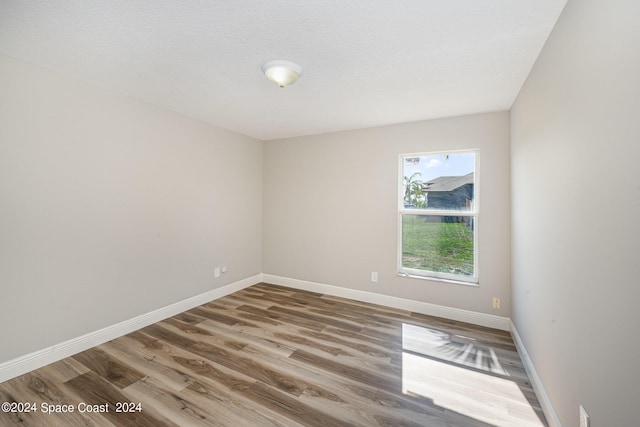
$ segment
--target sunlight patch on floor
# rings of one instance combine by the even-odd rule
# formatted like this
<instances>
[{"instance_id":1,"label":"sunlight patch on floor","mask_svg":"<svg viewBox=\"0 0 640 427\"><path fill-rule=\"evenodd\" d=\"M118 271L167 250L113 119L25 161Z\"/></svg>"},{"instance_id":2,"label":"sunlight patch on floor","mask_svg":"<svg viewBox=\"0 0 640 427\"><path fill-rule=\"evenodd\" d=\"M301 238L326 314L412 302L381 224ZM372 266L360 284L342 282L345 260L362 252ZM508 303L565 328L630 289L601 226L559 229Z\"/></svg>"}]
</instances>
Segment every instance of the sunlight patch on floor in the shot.
<instances>
[{"instance_id":1,"label":"sunlight patch on floor","mask_svg":"<svg viewBox=\"0 0 640 427\"><path fill-rule=\"evenodd\" d=\"M404 323L402 327L403 350L413 352L482 370L508 377L508 372L503 368L493 348L476 344L474 339L459 335L452 335L433 329L412 325Z\"/></svg>"},{"instance_id":2,"label":"sunlight patch on floor","mask_svg":"<svg viewBox=\"0 0 640 427\"><path fill-rule=\"evenodd\" d=\"M456 339L441 331L405 324L403 328L402 382L403 393L430 399L437 405L497 427L503 426L534 427L544 426L515 381L511 380L499 361L495 351L485 346L477 346L467 338Z\"/></svg>"}]
</instances>

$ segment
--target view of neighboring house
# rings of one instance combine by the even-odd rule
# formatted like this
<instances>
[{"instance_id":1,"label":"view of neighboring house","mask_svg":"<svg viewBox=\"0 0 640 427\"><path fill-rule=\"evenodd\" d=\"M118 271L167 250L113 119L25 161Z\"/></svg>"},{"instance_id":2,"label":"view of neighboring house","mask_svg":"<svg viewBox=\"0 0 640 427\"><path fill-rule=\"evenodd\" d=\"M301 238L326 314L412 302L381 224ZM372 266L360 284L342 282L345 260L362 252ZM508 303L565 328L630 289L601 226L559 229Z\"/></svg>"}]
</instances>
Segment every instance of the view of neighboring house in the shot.
<instances>
[{"instance_id":1,"label":"view of neighboring house","mask_svg":"<svg viewBox=\"0 0 640 427\"><path fill-rule=\"evenodd\" d=\"M474 173L472 172L463 176L442 176L423 183L423 191L426 195L426 204L429 209L456 210L468 210L471 206L474 194Z\"/></svg>"}]
</instances>

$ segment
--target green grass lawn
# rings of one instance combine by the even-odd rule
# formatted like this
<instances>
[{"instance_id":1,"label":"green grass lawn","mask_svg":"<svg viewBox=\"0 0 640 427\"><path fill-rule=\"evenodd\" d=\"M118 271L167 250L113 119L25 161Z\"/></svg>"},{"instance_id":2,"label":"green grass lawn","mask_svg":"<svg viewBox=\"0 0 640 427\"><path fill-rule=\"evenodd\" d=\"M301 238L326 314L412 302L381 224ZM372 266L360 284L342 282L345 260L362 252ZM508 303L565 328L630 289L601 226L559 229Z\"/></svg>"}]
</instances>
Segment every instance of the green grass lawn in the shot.
<instances>
[{"instance_id":1,"label":"green grass lawn","mask_svg":"<svg viewBox=\"0 0 640 427\"><path fill-rule=\"evenodd\" d=\"M474 241L473 230L463 223L427 222L424 217L413 215L403 215L403 267L439 272L469 275L474 275Z\"/></svg>"}]
</instances>

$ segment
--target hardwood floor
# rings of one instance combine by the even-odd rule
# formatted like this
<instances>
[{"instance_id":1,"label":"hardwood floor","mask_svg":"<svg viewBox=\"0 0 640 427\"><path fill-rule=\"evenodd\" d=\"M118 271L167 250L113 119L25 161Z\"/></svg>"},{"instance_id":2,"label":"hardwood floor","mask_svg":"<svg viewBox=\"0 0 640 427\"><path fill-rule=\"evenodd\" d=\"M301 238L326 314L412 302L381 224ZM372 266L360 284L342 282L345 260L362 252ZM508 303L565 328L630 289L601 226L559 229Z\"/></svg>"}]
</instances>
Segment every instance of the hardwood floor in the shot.
<instances>
[{"instance_id":1,"label":"hardwood floor","mask_svg":"<svg viewBox=\"0 0 640 427\"><path fill-rule=\"evenodd\" d=\"M1 384L0 402L12 402L15 409L36 409L30 412L0 412L0 426L234 426L515 426L519 427L547 425L509 333L385 307L261 283ZM46 409L71 412L43 413ZM30 406L17 408L19 402Z\"/></svg>"}]
</instances>

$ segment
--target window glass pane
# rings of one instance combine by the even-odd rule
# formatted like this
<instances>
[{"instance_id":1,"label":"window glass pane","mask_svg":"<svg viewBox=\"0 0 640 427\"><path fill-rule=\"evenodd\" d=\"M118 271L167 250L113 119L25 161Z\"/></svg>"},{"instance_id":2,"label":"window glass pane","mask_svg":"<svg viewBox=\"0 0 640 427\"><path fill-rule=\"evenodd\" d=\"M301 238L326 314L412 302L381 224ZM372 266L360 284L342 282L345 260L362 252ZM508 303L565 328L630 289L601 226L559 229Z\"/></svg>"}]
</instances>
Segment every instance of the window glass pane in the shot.
<instances>
[{"instance_id":1,"label":"window glass pane","mask_svg":"<svg viewBox=\"0 0 640 427\"><path fill-rule=\"evenodd\" d=\"M475 153L434 154L404 157L403 164L403 204L405 209L421 209L470 211L474 209L473 203L474 197Z\"/></svg>"},{"instance_id":2,"label":"window glass pane","mask_svg":"<svg viewBox=\"0 0 640 427\"><path fill-rule=\"evenodd\" d=\"M404 214L402 218L402 267L412 269L463 276L474 277L474 225L475 220L473 216L453 216Z\"/></svg>"}]
</instances>

